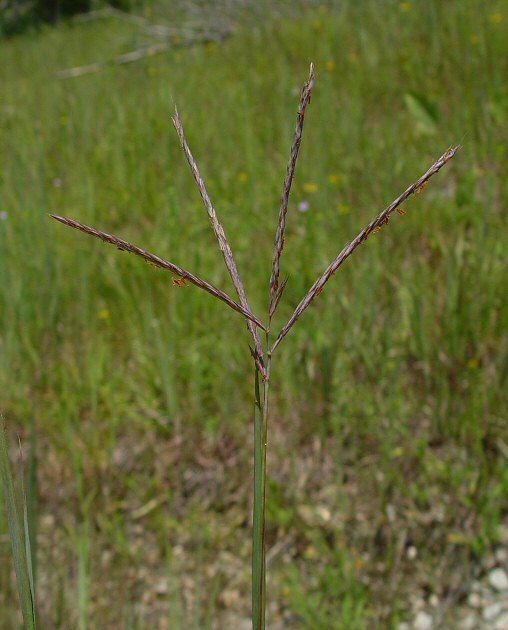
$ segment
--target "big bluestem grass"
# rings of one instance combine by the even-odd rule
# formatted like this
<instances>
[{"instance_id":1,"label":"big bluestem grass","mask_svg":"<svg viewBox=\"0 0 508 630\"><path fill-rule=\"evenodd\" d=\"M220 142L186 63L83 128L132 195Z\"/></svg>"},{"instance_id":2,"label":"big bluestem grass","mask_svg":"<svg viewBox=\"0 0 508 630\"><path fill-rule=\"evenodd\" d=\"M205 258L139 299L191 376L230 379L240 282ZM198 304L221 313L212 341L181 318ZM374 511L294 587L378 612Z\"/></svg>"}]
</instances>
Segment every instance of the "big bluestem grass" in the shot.
<instances>
[{"instance_id":1,"label":"big bluestem grass","mask_svg":"<svg viewBox=\"0 0 508 630\"><path fill-rule=\"evenodd\" d=\"M430 168L362 229L354 239L344 247L304 295L285 325L274 335L271 330L271 322L288 280L279 283L281 259L283 251L289 199L303 132L304 122L314 83L314 69L311 63L309 78L302 90L297 110L296 127L281 198L278 223L275 236L272 269L269 285L266 323L252 312L244 285L240 277L233 253L185 136L182 123L176 109L173 122L202 199L237 294L239 302L235 301L224 292L179 266L115 236L65 217L50 215L62 223L97 237L121 250L136 254L155 266L176 274L172 281L178 285L188 281L211 294L245 317L252 340L251 352L255 367L254 390L254 484L252 552L252 625L255 630L265 629L266 587L265 534L266 492L266 461L268 438L269 397L271 366L274 352L299 318L318 296L326 284L348 257L371 236L385 230L393 212L406 213L400 206L411 195L422 190L430 178L438 172L455 154L459 147L451 147L432 164Z\"/></svg>"}]
</instances>

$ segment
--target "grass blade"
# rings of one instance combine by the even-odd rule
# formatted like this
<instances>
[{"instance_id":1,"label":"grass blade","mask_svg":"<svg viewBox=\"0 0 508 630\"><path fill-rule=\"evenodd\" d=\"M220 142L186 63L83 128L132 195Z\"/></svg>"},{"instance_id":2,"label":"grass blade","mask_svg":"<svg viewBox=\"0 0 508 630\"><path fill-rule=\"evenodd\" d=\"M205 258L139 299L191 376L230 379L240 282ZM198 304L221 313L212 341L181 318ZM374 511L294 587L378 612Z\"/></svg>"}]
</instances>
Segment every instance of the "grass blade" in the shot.
<instances>
[{"instance_id":1,"label":"grass blade","mask_svg":"<svg viewBox=\"0 0 508 630\"><path fill-rule=\"evenodd\" d=\"M38 507L37 498L37 443L36 420L32 418L31 432L29 465L28 466L28 480L27 509L28 531L30 542L31 555L29 559L31 563L34 588L32 590L34 594L35 590L37 573L37 511Z\"/></svg>"},{"instance_id":2,"label":"grass blade","mask_svg":"<svg viewBox=\"0 0 508 630\"><path fill-rule=\"evenodd\" d=\"M414 119L417 130L424 135L431 135L436 133L439 117L435 106L425 95L414 92L409 92L404 95L404 101L408 110Z\"/></svg>"},{"instance_id":3,"label":"grass blade","mask_svg":"<svg viewBox=\"0 0 508 630\"><path fill-rule=\"evenodd\" d=\"M12 548L16 579L22 613L26 630L35 630L36 626L34 602L31 580L31 572L28 557L29 549L26 510L25 502L25 527L23 527L15 495L12 472L9 457L4 418L0 414L0 473L4 490L4 496L10 537Z\"/></svg>"},{"instance_id":4,"label":"grass blade","mask_svg":"<svg viewBox=\"0 0 508 630\"><path fill-rule=\"evenodd\" d=\"M23 516L24 530L25 546L25 550L27 561L27 565L29 582L32 602L35 602L35 591L34 578L32 556L29 529L29 523L27 506L26 499L24 491L23 492L23 496L24 500L23 505Z\"/></svg>"},{"instance_id":5,"label":"grass blade","mask_svg":"<svg viewBox=\"0 0 508 630\"><path fill-rule=\"evenodd\" d=\"M89 610L90 588L90 532L88 523L84 523L82 530L77 536L76 545L78 568L77 603L78 630L87 630L89 623Z\"/></svg>"},{"instance_id":6,"label":"grass blade","mask_svg":"<svg viewBox=\"0 0 508 630\"><path fill-rule=\"evenodd\" d=\"M27 500L24 483L24 475L23 456L20 442L19 441L20 457L20 473L23 513L23 522L25 549L30 590L34 611L35 609L35 591L34 568L34 557L31 543L33 532L30 520L33 515L33 511ZM31 436L31 449L30 458L29 475L35 475L34 453L35 439L35 425L32 421ZM30 484L29 491L34 491L34 482L31 477L28 484Z\"/></svg>"}]
</instances>

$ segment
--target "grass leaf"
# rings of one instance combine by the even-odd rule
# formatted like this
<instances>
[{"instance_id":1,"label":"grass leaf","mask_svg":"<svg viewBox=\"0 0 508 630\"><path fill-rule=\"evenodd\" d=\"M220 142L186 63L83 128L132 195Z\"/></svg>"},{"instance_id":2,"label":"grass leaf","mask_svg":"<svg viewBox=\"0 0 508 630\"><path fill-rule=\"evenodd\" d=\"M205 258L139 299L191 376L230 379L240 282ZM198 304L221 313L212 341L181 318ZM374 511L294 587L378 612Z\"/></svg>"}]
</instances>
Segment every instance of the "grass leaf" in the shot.
<instances>
[{"instance_id":1,"label":"grass leaf","mask_svg":"<svg viewBox=\"0 0 508 630\"><path fill-rule=\"evenodd\" d=\"M36 625L31 572L29 561L29 542L27 542L28 533L26 513L26 501L24 506L25 510L25 526L23 527L15 494L12 472L9 457L4 418L0 414L0 472L4 494L8 524L20 603L26 630L35 630Z\"/></svg>"},{"instance_id":2,"label":"grass leaf","mask_svg":"<svg viewBox=\"0 0 508 630\"><path fill-rule=\"evenodd\" d=\"M432 135L436 132L439 115L436 106L428 98L421 94L413 92L409 92L404 95L404 100L408 110L415 120L417 130L424 135Z\"/></svg>"}]
</instances>

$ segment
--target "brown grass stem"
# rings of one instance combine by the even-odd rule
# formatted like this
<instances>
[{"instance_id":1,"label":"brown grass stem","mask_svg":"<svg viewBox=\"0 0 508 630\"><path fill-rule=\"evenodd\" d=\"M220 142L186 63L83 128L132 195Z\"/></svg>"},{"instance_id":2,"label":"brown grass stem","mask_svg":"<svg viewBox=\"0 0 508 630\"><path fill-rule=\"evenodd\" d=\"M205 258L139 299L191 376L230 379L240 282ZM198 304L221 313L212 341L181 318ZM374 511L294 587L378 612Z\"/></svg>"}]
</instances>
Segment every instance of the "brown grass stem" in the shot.
<instances>
[{"instance_id":1,"label":"brown grass stem","mask_svg":"<svg viewBox=\"0 0 508 630\"><path fill-rule=\"evenodd\" d=\"M129 242L110 234L68 218L57 215L50 214L51 217L64 224L101 239L105 242L115 245L118 249L129 252L141 257L156 266L172 272L179 276L184 278L196 286L208 292L227 304L236 311L242 314L248 319L264 330L266 326L251 312L231 299L226 293L181 267L143 249Z\"/></svg>"},{"instance_id":2,"label":"brown grass stem","mask_svg":"<svg viewBox=\"0 0 508 630\"><path fill-rule=\"evenodd\" d=\"M237 265L223 227L219 220L216 212L211 200L196 162L186 140L182 124L176 106L175 109L175 114L172 120L199 191L224 258L225 263L230 275L241 305L247 312L251 311L243 284L238 271ZM266 373L263 358L263 351L258 330L250 319L248 326L254 342L255 352L255 361L264 380Z\"/></svg>"},{"instance_id":3,"label":"brown grass stem","mask_svg":"<svg viewBox=\"0 0 508 630\"><path fill-rule=\"evenodd\" d=\"M272 353L278 345L305 310L319 294L330 278L342 264L369 235L374 230L388 221L390 214L406 200L409 196L422 188L430 178L440 170L456 153L460 146L451 147L414 183L409 187L377 216L358 234L356 238L347 245L342 250L323 273L315 282L298 305L290 318L279 333L272 347Z\"/></svg>"},{"instance_id":4,"label":"brown grass stem","mask_svg":"<svg viewBox=\"0 0 508 630\"><path fill-rule=\"evenodd\" d=\"M280 260L284 244L284 237L286 222L286 218L290 193L300 146L302 138L305 114L307 106L310 102L312 89L314 84L314 66L311 62L309 77L302 90L298 107L296 127L285 178L279 212L279 219L275 239L271 278L270 279L270 293L269 314L270 320L276 309L285 284L279 293Z\"/></svg>"}]
</instances>

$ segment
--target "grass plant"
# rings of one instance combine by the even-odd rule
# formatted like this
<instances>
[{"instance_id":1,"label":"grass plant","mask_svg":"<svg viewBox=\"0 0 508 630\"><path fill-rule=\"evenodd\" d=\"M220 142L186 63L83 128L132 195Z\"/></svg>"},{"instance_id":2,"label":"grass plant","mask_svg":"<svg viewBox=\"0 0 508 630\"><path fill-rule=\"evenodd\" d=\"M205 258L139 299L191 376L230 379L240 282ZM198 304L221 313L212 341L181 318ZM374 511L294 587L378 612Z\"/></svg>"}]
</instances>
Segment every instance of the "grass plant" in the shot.
<instances>
[{"instance_id":1,"label":"grass plant","mask_svg":"<svg viewBox=\"0 0 508 630\"><path fill-rule=\"evenodd\" d=\"M451 147L415 182L411 185L365 227L354 240L347 244L314 283L299 303L289 319L272 341L270 335L271 320L276 311L287 283L287 278L279 285L280 261L285 241L286 219L291 189L301 142L306 109L310 101L314 80L314 69L311 63L309 79L303 88L298 106L296 128L284 184L275 239L272 270L269 286L268 324L264 324L251 311L244 287L229 243L207 191L198 167L185 138L183 127L176 109L173 121L192 172L239 300L239 305L218 289L186 270L117 237L65 217L52 214L53 218L67 225L99 238L107 243L115 245L117 249L138 255L154 266L177 274L172 283L180 288L189 282L211 294L245 316L253 341L251 352L255 364L254 461L252 581L252 630L265 630L266 608L266 551L265 547L266 515L266 479L269 397L272 354L297 320L321 292L327 282L349 256L371 235L379 233L388 223L393 212L406 213L400 206L411 195L422 191L432 176L438 172L455 154L459 147ZM258 328L265 334L265 348L263 349ZM260 380L263 384L263 395L260 394Z\"/></svg>"}]
</instances>

